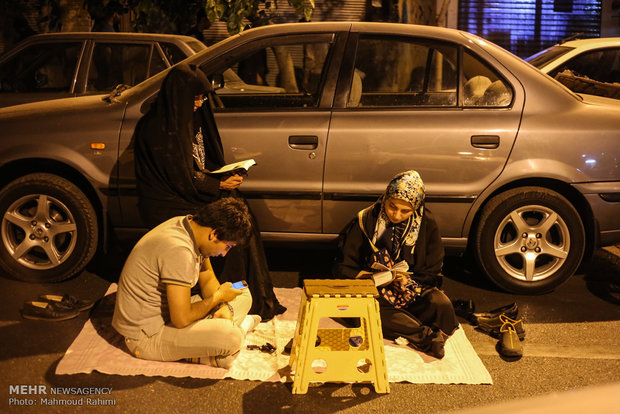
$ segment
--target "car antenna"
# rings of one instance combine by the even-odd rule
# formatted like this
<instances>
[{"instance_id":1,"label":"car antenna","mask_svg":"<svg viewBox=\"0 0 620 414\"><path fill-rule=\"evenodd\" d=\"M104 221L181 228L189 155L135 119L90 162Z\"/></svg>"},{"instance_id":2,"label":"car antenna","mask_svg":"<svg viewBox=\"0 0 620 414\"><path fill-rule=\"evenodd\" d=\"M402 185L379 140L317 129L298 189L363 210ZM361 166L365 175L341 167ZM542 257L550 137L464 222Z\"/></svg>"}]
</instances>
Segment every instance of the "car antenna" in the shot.
<instances>
[{"instance_id":1,"label":"car antenna","mask_svg":"<svg viewBox=\"0 0 620 414\"><path fill-rule=\"evenodd\" d=\"M102 98L102 100L106 102L111 103L113 98L120 96L122 92L130 88L131 88L131 86L123 84L118 84L110 93L110 94Z\"/></svg>"}]
</instances>

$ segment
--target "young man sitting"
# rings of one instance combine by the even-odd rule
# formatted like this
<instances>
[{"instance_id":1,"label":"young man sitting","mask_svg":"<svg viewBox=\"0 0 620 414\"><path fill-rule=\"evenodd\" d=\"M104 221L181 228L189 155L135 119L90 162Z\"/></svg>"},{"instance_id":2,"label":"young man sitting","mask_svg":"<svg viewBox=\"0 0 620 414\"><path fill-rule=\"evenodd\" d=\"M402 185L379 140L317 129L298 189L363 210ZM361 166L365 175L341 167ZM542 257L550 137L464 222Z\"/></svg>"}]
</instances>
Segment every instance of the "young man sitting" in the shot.
<instances>
[{"instance_id":1,"label":"young man sitting","mask_svg":"<svg viewBox=\"0 0 620 414\"><path fill-rule=\"evenodd\" d=\"M128 350L138 358L162 361L173 361L185 359L220 367L229 368L241 347L246 334L260 322L260 316L247 314L253 302L248 288L235 289L229 281L220 285L211 266L209 257L224 255L234 246L245 241L250 233L251 221L247 207L242 201L232 198L224 198L203 207L194 215L175 217L159 225L142 237L132 250L123 268L119 283L112 325L124 337ZM191 290L197 283L201 294L192 296Z\"/></svg>"}]
</instances>

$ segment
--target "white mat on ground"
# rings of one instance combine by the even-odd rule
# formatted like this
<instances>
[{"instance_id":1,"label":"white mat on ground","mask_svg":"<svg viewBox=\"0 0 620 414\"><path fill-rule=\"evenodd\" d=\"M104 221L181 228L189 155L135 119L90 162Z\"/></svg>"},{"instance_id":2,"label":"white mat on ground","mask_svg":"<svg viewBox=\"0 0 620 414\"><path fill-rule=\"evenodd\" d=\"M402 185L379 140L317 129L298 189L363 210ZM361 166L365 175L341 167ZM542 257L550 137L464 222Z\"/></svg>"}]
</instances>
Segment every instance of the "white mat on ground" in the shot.
<instances>
[{"instance_id":1,"label":"white mat on ground","mask_svg":"<svg viewBox=\"0 0 620 414\"><path fill-rule=\"evenodd\" d=\"M281 303L288 308L286 313L258 326L247 338L246 343L261 345L267 342L277 346L278 351L272 355L255 350L243 349L230 370L191 363L146 361L134 357L126 350L123 338L110 326L117 285L112 283L105 296L97 305L92 315L57 366L55 374L66 374L89 373L95 370L104 374L186 377L209 379L228 378L267 381L282 381L277 371L287 366L289 357L281 353L289 339L293 336L301 294L301 288L290 289L276 288L275 292ZM492 379L461 328L446 343L445 356L441 361L403 346L399 346L390 341L384 340L389 382L433 383L440 384L492 384Z\"/></svg>"}]
</instances>

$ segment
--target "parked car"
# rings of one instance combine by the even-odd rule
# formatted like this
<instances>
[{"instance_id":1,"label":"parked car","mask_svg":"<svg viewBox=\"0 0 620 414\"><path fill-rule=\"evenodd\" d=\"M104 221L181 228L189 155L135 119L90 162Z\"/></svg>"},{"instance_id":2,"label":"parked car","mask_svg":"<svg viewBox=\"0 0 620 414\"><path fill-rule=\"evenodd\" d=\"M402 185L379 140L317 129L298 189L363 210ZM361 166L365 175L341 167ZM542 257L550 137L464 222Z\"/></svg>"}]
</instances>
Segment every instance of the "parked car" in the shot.
<instances>
[{"instance_id":1,"label":"parked car","mask_svg":"<svg viewBox=\"0 0 620 414\"><path fill-rule=\"evenodd\" d=\"M45 100L110 92L119 84L133 86L153 75L206 48L204 44L192 37L175 35L135 33L73 32L34 35L24 40L0 57L0 107Z\"/></svg>"},{"instance_id":2,"label":"parked car","mask_svg":"<svg viewBox=\"0 0 620 414\"><path fill-rule=\"evenodd\" d=\"M515 56L477 36L451 29L403 24L334 22L273 25L244 31L186 60L201 67L218 87L224 85L224 72L232 70L247 84L270 88L239 89L217 96L221 102L215 114L228 163L254 157L257 163L242 186L266 241L332 241L357 211L377 199L392 175L413 168L421 174L427 189L426 206L435 213L446 248L473 251L483 273L504 290L520 293L546 293L567 280L593 248L620 243L620 102L593 96L580 97ZM132 137L137 122L149 109L167 72L163 72L125 91L107 96L90 96L0 108L0 209L1 225L0 264L5 275L33 281L62 280L82 270L111 231L140 233L145 230L138 210Z\"/></svg>"},{"instance_id":3,"label":"parked car","mask_svg":"<svg viewBox=\"0 0 620 414\"><path fill-rule=\"evenodd\" d=\"M580 93L585 93L613 98L620 99L620 37L613 38L597 38L570 40L550 47L526 59L530 63L561 82L575 92Z\"/></svg>"}]
</instances>

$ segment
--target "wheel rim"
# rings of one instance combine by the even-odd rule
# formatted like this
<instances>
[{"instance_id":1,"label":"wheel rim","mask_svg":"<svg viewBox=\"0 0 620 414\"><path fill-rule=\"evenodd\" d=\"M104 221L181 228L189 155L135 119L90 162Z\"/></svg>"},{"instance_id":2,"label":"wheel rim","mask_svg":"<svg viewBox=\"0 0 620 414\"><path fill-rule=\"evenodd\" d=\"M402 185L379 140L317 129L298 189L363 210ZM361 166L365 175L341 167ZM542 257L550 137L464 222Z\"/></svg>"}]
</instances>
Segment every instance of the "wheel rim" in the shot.
<instances>
[{"instance_id":1,"label":"wheel rim","mask_svg":"<svg viewBox=\"0 0 620 414\"><path fill-rule=\"evenodd\" d=\"M494 241L495 255L501 267L512 277L520 281L533 282L545 279L553 275L565 262L569 254L570 246L570 235L568 227L560 215L548 207L537 205L527 205L514 210L503 219L495 232Z\"/></svg>"},{"instance_id":2,"label":"wheel rim","mask_svg":"<svg viewBox=\"0 0 620 414\"><path fill-rule=\"evenodd\" d=\"M42 194L31 194L23 197L12 203L6 211L2 219L2 241L9 254L19 263L28 268L36 270L44 270L54 268L65 262L71 255L75 249L77 236L77 228L75 220L68 207L59 200L51 196Z\"/></svg>"}]
</instances>

